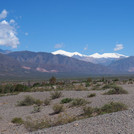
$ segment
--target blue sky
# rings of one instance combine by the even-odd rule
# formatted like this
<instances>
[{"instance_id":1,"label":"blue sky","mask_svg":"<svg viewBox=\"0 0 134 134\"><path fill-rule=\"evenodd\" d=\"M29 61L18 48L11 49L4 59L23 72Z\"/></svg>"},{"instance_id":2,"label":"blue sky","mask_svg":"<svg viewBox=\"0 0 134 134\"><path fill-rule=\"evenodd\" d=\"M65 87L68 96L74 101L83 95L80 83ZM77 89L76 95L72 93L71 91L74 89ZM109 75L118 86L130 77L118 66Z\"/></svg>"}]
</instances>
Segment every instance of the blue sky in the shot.
<instances>
[{"instance_id":1,"label":"blue sky","mask_svg":"<svg viewBox=\"0 0 134 134\"><path fill-rule=\"evenodd\" d=\"M123 54L128 55L134 55L134 0L20 0L0 0L0 11L1 15L0 20L2 29L0 31L0 49L9 49L14 51L23 50L38 51L51 52L56 50L61 49L72 52L77 51L84 54L103 53L109 53L114 52ZM7 32L10 29L14 36L13 40L4 30L3 25L7 25L6 23L1 23L5 20L8 24ZM6 11L5 14L1 11Z\"/></svg>"}]
</instances>

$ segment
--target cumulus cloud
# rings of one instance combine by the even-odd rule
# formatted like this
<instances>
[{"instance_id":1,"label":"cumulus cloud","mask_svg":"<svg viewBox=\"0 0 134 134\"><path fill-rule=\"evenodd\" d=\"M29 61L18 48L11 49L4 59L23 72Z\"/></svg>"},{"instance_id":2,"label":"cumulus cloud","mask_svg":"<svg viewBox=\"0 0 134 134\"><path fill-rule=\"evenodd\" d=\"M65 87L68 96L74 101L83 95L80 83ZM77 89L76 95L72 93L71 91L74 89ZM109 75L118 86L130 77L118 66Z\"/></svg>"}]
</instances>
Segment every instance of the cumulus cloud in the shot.
<instances>
[{"instance_id":1,"label":"cumulus cloud","mask_svg":"<svg viewBox=\"0 0 134 134\"><path fill-rule=\"evenodd\" d=\"M0 19L3 19L7 17L8 12L4 9L0 14Z\"/></svg>"},{"instance_id":2,"label":"cumulus cloud","mask_svg":"<svg viewBox=\"0 0 134 134\"><path fill-rule=\"evenodd\" d=\"M3 46L8 46L13 48L17 48L17 47L19 44L19 38L18 40L16 29L14 25L15 21L13 19L9 21L9 22L5 20L0 21L0 45ZM5 10L4 9L0 15L1 18L5 18L7 14L6 13L7 11Z\"/></svg>"},{"instance_id":3,"label":"cumulus cloud","mask_svg":"<svg viewBox=\"0 0 134 134\"><path fill-rule=\"evenodd\" d=\"M123 44L116 44L116 48L115 46L114 51L118 51L123 49L124 48Z\"/></svg>"},{"instance_id":4,"label":"cumulus cloud","mask_svg":"<svg viewBox=\"0 0 134 134\"><path fill-rule=\"evenodd\" d=\"M63 43L58 43L60 44L56 44L54 47L57 49L58 48L62 48L63 47Z\"/></svg>"}]
</instances>

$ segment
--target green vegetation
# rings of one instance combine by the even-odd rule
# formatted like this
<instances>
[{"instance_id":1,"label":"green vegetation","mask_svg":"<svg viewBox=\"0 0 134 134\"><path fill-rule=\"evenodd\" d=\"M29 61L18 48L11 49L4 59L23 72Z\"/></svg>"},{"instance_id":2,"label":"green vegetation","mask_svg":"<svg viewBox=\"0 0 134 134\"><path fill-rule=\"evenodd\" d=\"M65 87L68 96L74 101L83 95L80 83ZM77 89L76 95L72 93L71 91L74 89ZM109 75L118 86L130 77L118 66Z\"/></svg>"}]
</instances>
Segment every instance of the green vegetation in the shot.
<instances>
[{"instance_id":1,"label":"green vegetation","mask_svg":"<svg viewBox=\"0 0 134 134\"><path fill-rule=\"evenodd\" d=\"M120 111L127 110L127 106L125 104L118 102L112 102L108 104L106 104L102 107L101 107L100 111L101 109L101 114L110 113Z\"/></svg>"},{"instance_id":2,"label":"green vegetation","mask_svg":"<svg viewBox=\"0 0 134 134\"><path fill-rule=\"evenodd\" d=\"M102 87L103 90L112 88L114 85L112 84L107 84Z\"/></svg>"},{"instance_id":3,"label":"green vegetation","mask_svg":"<svg viewBox=\"0 0 134 134\"><path fill-rule=\"evenodd\" d=\"M32 108L34 108L32 112L32 113L36 113L41 111L41 109L40 105L34 105L34 107Z\"/></svg>"},{"instance_id":4,"label":"green vegetation","mask_svg":"<svg viewBox=\"0 0 134 134\"><path fill-rule=\"evenodd\" d=\"M16 84L12 85L13 84L7 84L5 85L0 85L0 94L12 93L17 92L29 92L29 87L25 85L19 84L14 85Z\"/></svg>"},{"instance_id":5,"label":"green vegetation","mask_svg":"<svg viewBox=\"0 0 134 134\"><path fill-rule=\"evenodd\" d=\"M40 106L42 103L43 102L38 99L37 100L30 96L25 96L24 100L20 101L19 101L17 105L20 106L29 106L35 104Z\"/></svg>"},{"instance_id":6,"label":"green vegetation","mask_svg":"<svg viewBox=\"0 0 134 134\"><path fill-rule=\"evenodd\" d=\"M83 115L88 116L89 117L98 115L103 114L115 112L126 110L127 110L127 106L125 104L118 102L111 102L107 104L106 104L100 108L96 108L86 107L83 108Z\"/></svg>"},{"instance_id":7,"label":"green vegetation","mask_svg":"<svg viewBox=\"0 0 134 134\"><path fill-rule=\"evenodd\" d=\"M87 104L87 101L84 99L80 98L76 98L75 100L74 98L71 104L72 107L77 106L82 106Z\"/></svg>"},{"instance_id":8,"label":"green vegetation","mask_svg":"<svg viewBox=\"0 0 134 134\"><path fill-rule=\"evenodd\" d=\"M11 122L15 124L20 125L24 123L25 122L21 119L23 118L14 117L16 118L13 118Z\"/></svg>"},{"instance_id":9,"label":"green vegetation","mask_svg":"<svg viewBox=\"0 0 134 134\"><path fill-rule=\"evenodd\" d=\"M59 113L64 111L63 105L59 104L55 104L53 107L54 114L59 114Z\"/></svg>"},{"instance_id":10,"label":"green vegetation","mask_svg":"<svg viewBox=\"0 0 134 134\"><path fill-rule=\"evenodd\" d=\"M61 104L68 103L72 101L74 99L70 98L65 98L61 100Z\"/></svg>"},{"instance_id":11,"label":"green vegetation","mask_svg":"<svg viewBox=\"0 0 134 134\"><path fill-rule=\"evenodd\" d=\"M84 111L83 115L85 115L89 117L91 117L94 111L94 109L90 107L83 107L83 113Z\"/></svg>"},{"instance_id":12,"label":"green vegetation","mask_svg":"<svg viewBox=\"0 0 134 134\"><path fill-rule=\"evenodd\" d=\"M52 92L51 92L50 96L51 94L51 99L56 99L61 97L62 96L62 92L56 91Z\"/></svg>"},{"instance_id":13,"label":"green vegetation","mask_svg":"<svg viewBox=\"0 0 134 134\"><path fill-rule=\"evenodd\" d=\"M55 118L55 120L52 120L48 118L43 119L39 120L32 120L32 118L28 118L24 123L25 128L29 131L34 131L45 128L56 126L65 124L70 123L76 120L76 118L75 117L62 113L64 114L59 114L58 117Z\"/></svg>"},{"instance_id":14,"label":"green vegetation","mask_svg":"<svg viewBox=\"0 0 134 134\"><path fill-rule=\"evenodd\" d=\"M128 92L121 87L119 86L115 86L115 85L110 88L113 88L108 91L104 93L104 95L108 95L117 94L128 94Z\"/></svg>"},{"instance_id":15,"label":"green vegetation","mask_svg":"<svg viewBox=\"0 0 134 134\"><path fill-rule=\"evenodd\" d=\"M87 96L88 98L93 97L97 96L96 95L96 93L92 93Z\"/></svg>"},{"instance_id":16,"label":"green vegetation","mask_svg":"<svg viewBox=\"0 0 134 134\"><path fill-rule=\"evenodd\" d=\"M49 121L46 117L46 119L36 120L32 120L32 118L27 118L27 119L24 123L25 128L29 131L37 131L35 130L46 128L51 127L50 120Z\"/></svg>"},{"instance_id":17,"label":"green vegetation","mask_svg":"<svg viewBox=\"0 0 134 134\"><path fill-rule=\"evenodd\" d=\"M39 99L35 99L34 101L34 105L35 104L39 106L40 106L44 103Z\"/></svg>"},{"instance_id":18,"label":"green vegetation","mask_svg":"<svg viewBox=\"0 0 134 134\"><path fill-rule=\"evenodd\" d=\"M51 100L48 98L47 98L44 100L44 104L45 106L50 105Z\"/></svg>"}]
</instances>

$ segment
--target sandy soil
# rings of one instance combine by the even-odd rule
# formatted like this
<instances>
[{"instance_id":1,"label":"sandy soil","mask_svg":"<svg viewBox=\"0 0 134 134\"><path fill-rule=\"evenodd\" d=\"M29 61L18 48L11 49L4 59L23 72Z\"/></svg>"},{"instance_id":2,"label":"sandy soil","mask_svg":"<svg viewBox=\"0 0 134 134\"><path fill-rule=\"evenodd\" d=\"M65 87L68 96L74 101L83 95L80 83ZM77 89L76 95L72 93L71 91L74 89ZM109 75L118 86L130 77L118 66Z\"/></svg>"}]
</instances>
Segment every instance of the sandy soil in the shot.
<instances>
[{"instance_id":1,"label":"sandy soil","mask_svg":"<svg viewBox=\"0 0 134 134\"><path fill-rule=\"evenodd\" d=\"M60 103L61 99L66 97L77 98L83 98L90 102L89 106L96 107L100 107L105 104L112 101L125 103L129 108L130 109L126 111L103 115L96 117L92 117L92 118L74 122L69 124L64 125L51 128L45 129L39 132L40 133L55 134L65 134L63 133L70 134L77 134L75 133L82 134L89 134L89 132L95 134L104 133L102 134L112 133L116 134L116 130L118 131L118 133L121 128L121 133L125 134L128 134L129 129L130 130L129 134L130 134L134 127L134 118L132 115L134 107L134 85L130 84L132 85L122 85L123 88L129 92L129 94L123 95L101 95L106 91L100 90L102 91L62 91L63 95L61 98L53 100L52 101L50 106L41 106L41 112L37 113L32 113L33 109L33 106L27 106L19 107L21 106L16 106L17 102L18 101L23 100L23 98L27 95L29 95L37 99L39 99L43 101L44 99L50 97L50 92L41 92L25 93L21 93L17 95L8 96L2 97L0 97L0 130L1 134L22 134L29 133L24 127L23 125L19 126L16 125L10 122L15 117L20 117L25 120L28 116L32 117L34 119L39 119L45 116L50 116L49 114L53 113L52 106L56 103ZM73 108L67 108L66 107L65 112L72 115L78 115L82 113L82 109L79 107L75 107ZM92 98L87 98L87 95L91 93L96 93L96 96ZM76 127L74 127L75 122L76 123L80 124ZM115 124L116 126L113 124L114 118L116 123ZM128 124L127 125L124 126L123 128L123 124ZM58 115L53 115L56 116ZM121 116L124 115L126 116ZM35 133L34 131L33 134Z\"/></svg>"}]
</instances>

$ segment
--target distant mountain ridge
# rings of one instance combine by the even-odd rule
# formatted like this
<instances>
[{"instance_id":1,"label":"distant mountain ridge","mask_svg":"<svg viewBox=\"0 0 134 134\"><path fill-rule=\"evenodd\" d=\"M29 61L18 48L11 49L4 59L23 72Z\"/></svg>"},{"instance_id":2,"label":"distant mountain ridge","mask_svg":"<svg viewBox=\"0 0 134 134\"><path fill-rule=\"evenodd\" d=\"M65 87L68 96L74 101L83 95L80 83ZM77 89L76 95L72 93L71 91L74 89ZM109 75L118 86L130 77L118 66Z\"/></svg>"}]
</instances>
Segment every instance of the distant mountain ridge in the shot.
<instances>
[{"instance_id":1,"label":"distant mountain ridge","mask_svg":"<svg viewBox=\"0 0 134 134\"><path fill-rule=\"evenodd\" d=\"M59 74L63 76L66 74L68 76L73 76L73 77L81 75L85 76L94 75L100 75L121 74L133 74L134 72L134 56L121 58L90 58L90 60L94 60L98 62L97 60L102 63L103 61L104 63L106 59L110 62L108 66L101 65L96 63L96 64L89 62L81 60L79 59L84 57L81 56L81 55L76 52L71 55L70 53L66 53L70 55L71 56L66 56L59 54L54 54L45 52L40 52L22 51L18 51L14 52L6 53L4 54L0 53L0 78L12 76L13 77L21 78L22 77L27 77L32 76L30 77L43 76L55 75L58 76ZM76 58L73 57L78 57ZM111 59L112 61L109 60Z\"/></svg>"},{"instance_id":2,"label":"distant mountain ridge","mask_svg":"<svg viewBox=\"0 0 134 134\"><path fill-rule=\"evenodd\" d=\"M34 52L26 51L23 51L19 52L14 52L7 54L10 58L11 57L21 64L22 67L27 70L32 70L42 72L78 72L94 74L99 73L97 74L110 73L111 71L111 70L103 66L94 64L92 63L86 62L69 57L60 55L54 55L50 53L42 52Z\"/></svg>"},{"instance_id":3,"label":"distant mountain ridge","mask_svg":"<svg viewBox=\"0 0 134 134\"><path fill-rule=\"evenodd\" d=\"M122 55L124 54L112 53L107 53L101 54L97 53L90 55L85 55L81 54L78 52L69 52L62 50L58 50L54 52L52 52L52 54L57 55L58 54L70 57L77 56L85 57L98 58L118 58L125 57L125 58L129 56Z\"/></svg>"},{"instance_id":4,"label":"distant mountain ridge","mask_svg":"<svg viewBox=\"0 0 134 134\"><path fill-rule=\"evenodd\" d=\"M125 58L129 57L122 54L114 53L107 53L101 54L97 53L90 55L84 55L77 52L67 52L63 50L58 50L54 52L51 53L55 55L56 55L60 54L58 55L62 55L75 58L83 61L90 62L96 64L108 65L114 61L124 58Z\"/></svg>"},{"instance_id":5,"label":"distant mountain ridge","mask_svg":"<svg viewBox=\"0 0 134 134\"><path fill-rule=\"evenodd\" d=\"M5 54L12 52L10 50L6 50L0 49L0 53Z\"/></svg>"},{"instance_id":6,"label":"distant mountain ridge","mask_svg":"<svg viewBox=\"0 0 134 134\"><path fill-rule=\"evenodd\" d=\"M125 72L123 73L127 72L132 73L134 72L134 56L130 56L130 57L123 59L121 59L110 64L108 67L111 68L116 71Z\"/></svg>"}]
</instances>

